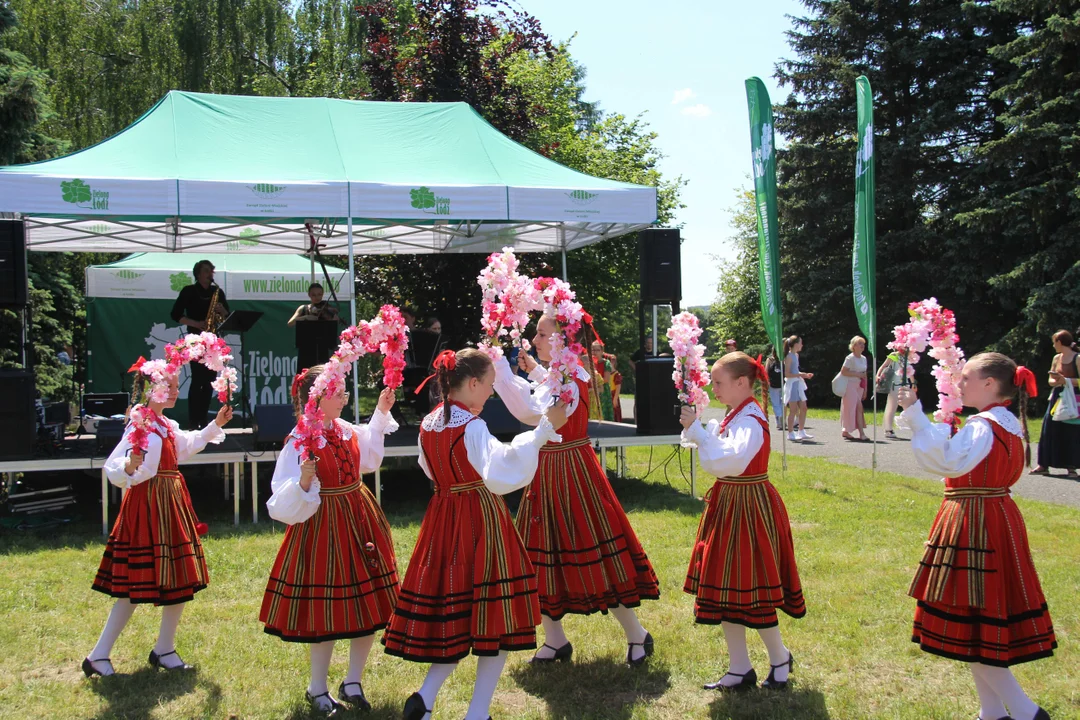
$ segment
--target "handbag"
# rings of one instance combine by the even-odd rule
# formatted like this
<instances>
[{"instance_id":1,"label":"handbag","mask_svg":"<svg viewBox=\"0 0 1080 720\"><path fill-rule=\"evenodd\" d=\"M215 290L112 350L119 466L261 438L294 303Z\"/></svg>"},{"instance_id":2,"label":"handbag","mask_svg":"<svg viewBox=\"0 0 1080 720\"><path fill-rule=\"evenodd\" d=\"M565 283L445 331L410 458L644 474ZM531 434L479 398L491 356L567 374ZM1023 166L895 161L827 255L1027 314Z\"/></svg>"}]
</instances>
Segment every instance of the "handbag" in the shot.
<instances>
[{"instance_id":1,"label":"handbag","mask_svg":"<svg viewBox=\"0 0 1080 720\"><path fill-rule=\"evenodd\" d=\"M1072 422L1072 424L1080 424L1077 420L1080 416L1078 409L1076 397L1071 386L1066 386L1061 389L1059 396L1052 409L1051 416L1054 421L1061 422Z\"/></svg>"},{"instance_id":2,"label":"handbag","mask_svg":"<svg viewBox=\"0 0 1080 720\"><path fill-rule=\"evenodd\" d=\"M875 391L878 394L888 395L893 389L896 373L896 369L894 363L889 362L882 374L880 381L876 384Z\"/></svg>"},{"instance_id":3,"label":"handbag","mask_svg":"<svg viewBox=\"0 0 1080 720\"><path fill-rule=\"evenodd\" d=\"M846 393L848 378L842 375L842 373L838 373L832 380L832 393L838 397L843 398Z\"/></svg>"}]
</instances>

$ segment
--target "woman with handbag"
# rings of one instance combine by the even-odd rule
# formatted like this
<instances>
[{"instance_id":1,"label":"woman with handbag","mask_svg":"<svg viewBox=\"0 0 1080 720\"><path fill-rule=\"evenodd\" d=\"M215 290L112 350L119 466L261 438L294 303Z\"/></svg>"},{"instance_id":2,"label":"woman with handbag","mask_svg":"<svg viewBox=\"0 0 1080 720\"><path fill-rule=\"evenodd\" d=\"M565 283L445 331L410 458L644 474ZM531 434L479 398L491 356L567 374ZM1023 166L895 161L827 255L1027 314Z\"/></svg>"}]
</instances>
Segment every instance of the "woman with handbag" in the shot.
<instances>
[{"instance_id":1,"label":"woman with handbag","mask_svg":"<svg viewBox=\"0 0 1080 720\"><path fill-rule=\"evenodd\" d=\"M1071 333L1066 330L1059 330L1051 336L1057 353L1052 361L1048 382L1052 389L1042 428L1038 446L1038 464L1030 474L1048 475L1051 467L1066 468L1066 477L1077 478L1076 468L1080 466L1080 423L1075 414L1077 385L1080 374L1080 351ZM1071 393L1075 402L1069 403L1067 393Z\"/></svg>"},{"instance_id":2,"label":"woman with handbag","mask_svg":"<svg viewBox=\"0 0 1080 720\"><path fill-rule=\"evenodd\" d=\"M862 403L866 396L868 361L863 352L866 346L866 340L859 335L851 339L849 346L851 353L846 358L839 374L847 382L841 401L842 436L845 440L856 440L851 432L858 432L858 440L864 442L869 440L864 431L866 426L864 412Z\"/></svg>"}]
</instances>

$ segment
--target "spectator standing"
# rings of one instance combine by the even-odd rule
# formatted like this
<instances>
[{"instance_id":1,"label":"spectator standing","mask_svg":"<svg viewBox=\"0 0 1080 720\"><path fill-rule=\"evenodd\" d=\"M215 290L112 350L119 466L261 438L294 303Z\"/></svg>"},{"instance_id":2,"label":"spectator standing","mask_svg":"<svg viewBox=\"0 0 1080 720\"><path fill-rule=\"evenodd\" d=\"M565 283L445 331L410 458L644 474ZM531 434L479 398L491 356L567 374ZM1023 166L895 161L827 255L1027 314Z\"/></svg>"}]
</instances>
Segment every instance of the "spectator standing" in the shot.
<instances>
[{"instance_id":1,"label":"spectator standing","mask_svg":"<svg viewBox=\"0 0 1080 720\"><path fill-rule=\"evenodd\" d=\"M776 348L770 348L770 353L765 363L765 368L769 383L770 400L772 407L777 429L782 432L784 428L783 418L784 414L784 405L782 395L782 364L777 355Z\"/></svg>"},{"instance_id":2,"label":"spectator standing","mask_svg":"<svg viewBox=\"0 0 1080 720\"><path fill-rule=\"evenodd\" d=\"M1080 466L1080 425L1053 420L1052 409L1064 392L1076 392L1080 370L1080 351L1071 333L1066 330L1058 330L1052 337L1056 354L1052 361L1048 382L1052 389L1042 428L1038 446L1038 463L1032 474L1049 475L1050 467L1065 468L1067 477L1077 478L1076 468Z\"/></svg>"},{"instance_id":3,"label":"spectator standing","mask_svg":"<svg viewBox=\"0 0 1080 720\"><path fill-rule=\"evenodd\" d=\"M888 395L884 411L883 425L885 436L890 439L896 439L895 426L895 416L898 405L898 393L902 380L902 365L898 354L894 352L889 354L876 373L876 393Z\"/></svg>"},{"instance_id":4,"label":"spectator standing","mask_svg":"<svg viewBox=\"0 0 1080 720\"><path fill-rule=\"evenodd\" d=\"M866 397L868 361L863 353L866 347L866 340L860 336L854 336L849 343L850 354L845 358L840 374L847 380L846 387L841 403L842 437L846 440L856 440L851 432L858 432L858 441L868 441L864 428L866 427L863 401Z\"/></svg>"}]
</instances>

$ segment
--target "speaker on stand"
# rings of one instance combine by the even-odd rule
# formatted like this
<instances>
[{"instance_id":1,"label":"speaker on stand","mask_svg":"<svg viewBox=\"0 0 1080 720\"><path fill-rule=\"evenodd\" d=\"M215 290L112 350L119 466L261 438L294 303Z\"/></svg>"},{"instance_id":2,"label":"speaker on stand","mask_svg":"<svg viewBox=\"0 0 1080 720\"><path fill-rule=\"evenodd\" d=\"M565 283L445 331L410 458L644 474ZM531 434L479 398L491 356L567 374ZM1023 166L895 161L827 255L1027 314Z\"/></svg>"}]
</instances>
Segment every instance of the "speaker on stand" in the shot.
<instances>
[{"instance_id":1,"label":"speaker on stand","mask_svg":"<svg viewBox=\"0 0 1080 720\"><path fill-rule=\"evenodd\" d=\"M639 349L644 354L647 323L647 310L651 309L651 329L648 334L653 340L652 354L644 357L642 362L636 363L635 418L639 435L680 434L679 403L671 376L673 366L671 357L657 357L660 350L658 308L669 306L673 315L679 313L681 298L681 235L678 229L651 228L639 232L639 271L641 291L639 306Z\"/></svg>"}]
</instances>

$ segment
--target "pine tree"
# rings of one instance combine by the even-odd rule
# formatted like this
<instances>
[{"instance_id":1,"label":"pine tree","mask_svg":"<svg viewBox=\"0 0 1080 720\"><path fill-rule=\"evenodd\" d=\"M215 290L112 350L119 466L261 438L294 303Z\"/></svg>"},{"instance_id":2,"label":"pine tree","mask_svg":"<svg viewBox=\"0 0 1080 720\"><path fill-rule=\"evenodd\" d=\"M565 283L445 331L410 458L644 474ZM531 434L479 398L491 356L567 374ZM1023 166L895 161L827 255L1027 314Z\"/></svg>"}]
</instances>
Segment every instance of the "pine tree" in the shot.
<instances>
[{"instance_id":1,"label":"pine tree","mask_svg":"<svg viewBox=\"0 0 1080 720\"><path fill-rule=\"evenodd\" d=\"M852 303L851 264L854 208L855 78L867 74L874 92L875 122L879 353L889 339L891 326L905 322L907 302L934 295L957 313L962 337L979 345L1001 331L1006 320L985 305L986 278L993 268L951 272L937 262L958 242L967 247L970 241L952 220L957 209L979 190L974 148L1000 133L991 96L1002 79L1002 64L987 52L1010 29L986 3L959 3L949 0L886 3L867 0L803 0L811 14L797 19L788 40L797 57L779 63L776 76L792 93L776 110L776 128L790 143L779 154L782 283L786 330L805 338L804 365L823 373L839 366L857 326ZM810 390L819 396L828 395L827 383L814 383ZM980 258L992 266L996 258Z\"/></svg>"},{"instance_id":2,"label":"pine tree","mask_svg":"<svg viewBox=\"0 0 1080 720\"><path fill-rule=\"evenodd\" d=\"M1073 329L1080 318L1080 6L1075 2L1048 0L998 0L992 4L996 12L1023 19L1015 37L990 49L993 57L1013 68L1009 81L994 91L993 98L1002 109L998 119L1007 131L979 147L977 157L987 167L985 187L957 219L978 237L992 240L995 245L982 251L1002 258L998 271L988 279L992 300L1013 321L994 339L1001 349L1022 359L1037 356L1037 366L1046 367L1052 352L1046 337L1061 328Z\"/></svg>"},{"instance_id":3,"label":"pine tree","mask_svg":"<svg viewBox=\"0 0 1080 720\"><path fill-rule=\"evenodd\" d=\"M43 159L62 151L63 144L43 133L40 126L51 114L51 101L47 88L47 74L33 65L24 55L5 46L10 31L14 29L17 23L16 15L5 1L0 6L0 166Z\"/></svg>"}]
</instances>

